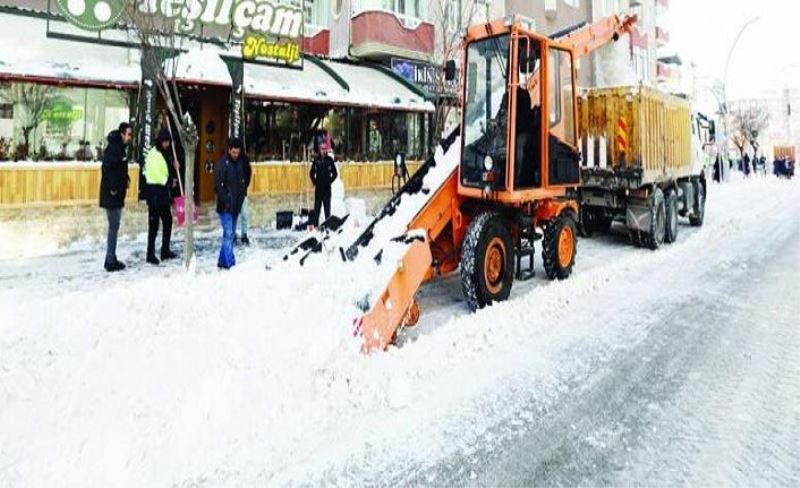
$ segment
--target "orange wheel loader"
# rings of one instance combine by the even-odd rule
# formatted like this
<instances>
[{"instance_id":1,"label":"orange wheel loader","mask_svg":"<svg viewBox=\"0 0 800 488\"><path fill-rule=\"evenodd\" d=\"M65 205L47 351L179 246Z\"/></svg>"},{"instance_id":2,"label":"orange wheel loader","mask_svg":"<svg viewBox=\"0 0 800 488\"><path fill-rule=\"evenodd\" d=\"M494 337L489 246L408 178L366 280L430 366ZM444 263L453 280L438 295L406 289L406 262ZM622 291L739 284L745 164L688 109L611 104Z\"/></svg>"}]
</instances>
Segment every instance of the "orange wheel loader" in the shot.
<instances>
[{"instance_id":1,"label":"orange wheel loader","mask_svg":"<svg viewBox=\"0 0 800 488\"><path fill-rule=\"evenodd\" d=\"M393 342L400 327L416 325L420 312L414 297L422 283L436 276L460 270L462 288L468 304L474 311L508 298L514 280L533 277L534 243L540 241L544 269L549 279L567 279L572 272L576 254L578 203L569 196L580 183L580 155L577 142L576 59L630 31L636 17L610 17L590 25L576 27L554 40L528 29L529 21L517 16L470 27L463 42L461 94L460 155L459 164L409 224L405 252L388 284L374 298L362 317L356 319L354 334L363 338L363 351L383 349ZM449 78L455 73L455 64L450 62L446 70Z\"/></svg>"}]
</instances>

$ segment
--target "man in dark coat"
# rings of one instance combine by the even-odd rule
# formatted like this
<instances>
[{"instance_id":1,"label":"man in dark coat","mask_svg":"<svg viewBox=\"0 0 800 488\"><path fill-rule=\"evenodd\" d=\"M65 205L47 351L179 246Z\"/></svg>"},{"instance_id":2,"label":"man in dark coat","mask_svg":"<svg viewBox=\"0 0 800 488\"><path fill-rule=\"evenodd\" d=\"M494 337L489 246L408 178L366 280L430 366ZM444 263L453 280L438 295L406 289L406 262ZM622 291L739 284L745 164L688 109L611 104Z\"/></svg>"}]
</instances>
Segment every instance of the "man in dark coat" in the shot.
<instances>
[{"instance_id":1,"label":"man in dark coat","mask_svg":"<svg viewBox=\"0 0 800 488\"><path fill-rule=\"evenodd\" d=\"M100 207L105 209L108 221L107 248L104 267L109 272L119 271L125 268L124 264L117 259L116 254L117 239L121 218L122 210L129 184L127 147L132 139L132 129L129 123L122 122L117 130L110 132L107 137L108 144L104 151L102 162L99 202Z\"/></svg>"},{"instance_id":2,"label":"man in dark coat","mask_svg":"<svg viewBox=\"0 0 800 488\"><path fill-rule=\"evenodd\" d=\"M315 227L319 225L320 218L320 213L324 206L326 219L330 217L331 197L331 185L338 177L338 172L333 157L333 143L326 131L322 130L315 135L314 142L314 158L310 172L310 178L315 188L315 199L313 220L311 224Z\"/></svg>"},{"instance_id":3,"label":"man in dark coat","mask_svg":"<svg viewBox=\"0 0 800 488\"><path fill-rule=\"evenodd\" d=\"M231 138L228 143L226 155L219 162L215 170L215 190L217 197L217 210L223 231L221 247L218 262L218 267L228 269L235 265L235 257L233 251L234 226L242 207L245 196L245 158L242 152L242 142L237 138Z\"/></svg>"},{"instance_id":4,"label":"man in dark coat","mask_svg":"<svg viewBox=\"0 0 800 488\"><path fill-rule=\"evenodd\" d=\"M177 172L174 165L174 159L172 149L172 142L170 133L166 128L162 128L158 134L155 147L150 150L145 159L145 169L144 173L147 185L144 194L148 207L148 227L147 262L158 266L160 262L155 253L155 242L159 227L159 220L163 229L161 250L160 254L161 260L173 259L177 256L170 248L172 221L171 207L173 190L177 185Z\"/></svg>"}]
</instances>

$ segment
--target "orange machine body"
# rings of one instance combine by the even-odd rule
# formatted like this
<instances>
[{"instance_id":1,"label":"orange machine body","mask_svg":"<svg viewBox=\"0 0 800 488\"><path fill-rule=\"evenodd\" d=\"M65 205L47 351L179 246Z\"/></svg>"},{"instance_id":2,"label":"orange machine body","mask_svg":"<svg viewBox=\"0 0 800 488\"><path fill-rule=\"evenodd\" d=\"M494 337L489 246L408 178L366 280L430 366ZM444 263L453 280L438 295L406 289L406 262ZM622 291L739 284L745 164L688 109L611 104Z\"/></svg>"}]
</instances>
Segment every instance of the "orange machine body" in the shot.
<instances>
[{"instance_id":1,"label":"orange machine body","mask_svg":"<svg viewBox=\"0 0 800 488\"><path fill-rule=\"evenodd\" d=\"M472 43L499 36L509 35L508 72L505 95L508 99L506 141L506 148L514 148L517 107L520 82L520 49L527 49L526 60L530 58L531 46L535 46L540 56L536 69L527 71L523 84L533 104L540 105L540 130L538 135L539 157L534 161L515 161L515 151L507 151L502 189L465 185L460 164L431 196L427 203L408 225L408 231L419 231L407 241L407 248L388 284L376 297L367 313L356 320L354 334L363 338L364 352L385 348L393 342L400 327L415 325L419 310L414 295L426 280L457 270L460 264L463 244L470 224L481 212L492 211L501 213L507 218L509 233L516 238L520 235L520 221L541 228L563 215L577 216L578 202L567 197L567 191L580 183L579 178L566 182L550 181L550 142L556 141L579 156L577 144L576 59L630 31L635 19L613 16L574 31L557 41L524 28L520 19L499 20L473 26L466 33L462 66L467 67L467 49ZM539 165L541 180L534 188L515 188L514 174L517 165ZM558 259L564 261L575 258L568 253L574 249L574 232L561 235L558 240ZM567 123L570 117L551 122L548 116L553 101L571 112L571 124ZM463 152L464 117L466 96L466 76L462 76L460 99L462 103L461 146ZM552 69L558 69L568 82L553 86L545 79ZM563 54L562 64L556 65L551 53Z\"/></svg>"}]
</instances>

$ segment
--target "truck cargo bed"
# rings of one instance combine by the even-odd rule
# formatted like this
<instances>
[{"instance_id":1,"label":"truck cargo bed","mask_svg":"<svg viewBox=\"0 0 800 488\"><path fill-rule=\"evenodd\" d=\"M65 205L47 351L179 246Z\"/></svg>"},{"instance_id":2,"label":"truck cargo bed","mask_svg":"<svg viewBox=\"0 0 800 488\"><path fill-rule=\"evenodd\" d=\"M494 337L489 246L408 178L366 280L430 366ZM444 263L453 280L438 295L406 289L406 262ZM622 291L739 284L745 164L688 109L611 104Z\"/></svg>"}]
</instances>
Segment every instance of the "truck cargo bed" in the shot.
<instances>
[{"instance_id":1,"label":"truck cargo bed","mask_svg":"<svg viewBox=\"0 0 800 488\"><path fill-rule=\"evenodd\" d=\"M662 183L691 175L693 167L691 136L691 107L687 100L643 86L600 88L587 90L578 98L579 132L584 158L582 169L583 186L611 188L635 188L654 183Z\"/></svg>"}]
</instances>

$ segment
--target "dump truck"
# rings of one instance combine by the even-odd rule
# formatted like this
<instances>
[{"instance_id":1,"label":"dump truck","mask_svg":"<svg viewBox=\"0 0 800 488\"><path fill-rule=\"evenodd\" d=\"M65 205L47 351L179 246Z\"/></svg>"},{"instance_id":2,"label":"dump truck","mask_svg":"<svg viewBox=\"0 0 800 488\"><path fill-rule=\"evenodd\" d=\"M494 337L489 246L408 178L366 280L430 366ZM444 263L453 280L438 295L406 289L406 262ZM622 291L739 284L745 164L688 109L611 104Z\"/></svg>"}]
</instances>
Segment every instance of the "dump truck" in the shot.
<instances>
[{"instance_id":1,"label":"dump truck","mask_svg":"<svg viewBox=\"0 0 800 488\"><path fill-rule=\"evenodd\" d=\"M713 127L706 118L693 113L688 100L644 86L627 86L585 90L578 99L580 135L584 158L581 167L581 185L574 196L580 203L581 232L586 236L599 231L608 231L614 221L621 221L626 227L632 243L637 246L655 249L678 239L678 217L686 217L692 226L701 226L704 220L706 195L705 148L713 138Z\"/></svg>"}]
</instances>

